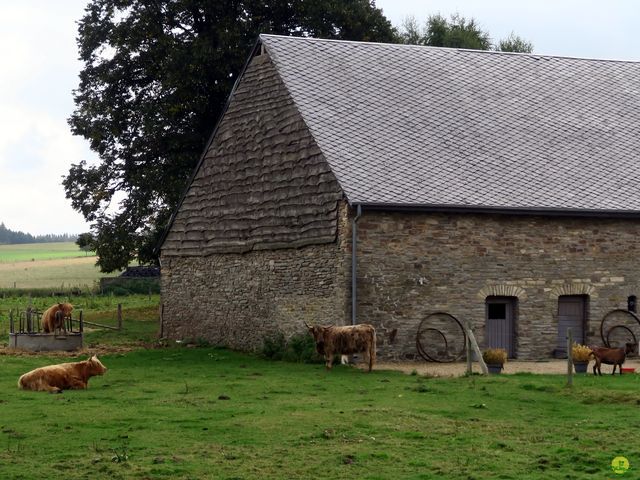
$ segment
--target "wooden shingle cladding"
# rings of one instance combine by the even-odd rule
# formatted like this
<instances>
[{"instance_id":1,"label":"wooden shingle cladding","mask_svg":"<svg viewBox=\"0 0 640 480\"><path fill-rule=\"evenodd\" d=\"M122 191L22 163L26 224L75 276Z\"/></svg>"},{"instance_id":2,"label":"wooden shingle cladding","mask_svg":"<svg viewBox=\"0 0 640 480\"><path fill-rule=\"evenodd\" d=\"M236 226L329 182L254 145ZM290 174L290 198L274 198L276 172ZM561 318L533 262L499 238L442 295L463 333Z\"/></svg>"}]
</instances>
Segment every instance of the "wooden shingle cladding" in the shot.
<instances>
[{"instance_id":1,"label":"wooden shingle cladding","mask_svg":"<svg viewBox=\"0 0 640 480\"><path fill-rule=\"evenodd\" d=\"M253 57L236 89L207 153L186 194L163 244L162 256L200 256L218 253L241 253L253 250L291 248L336 241L338 203L342 196L341 189L267 54Z\"/></svg>"}]
</instances>

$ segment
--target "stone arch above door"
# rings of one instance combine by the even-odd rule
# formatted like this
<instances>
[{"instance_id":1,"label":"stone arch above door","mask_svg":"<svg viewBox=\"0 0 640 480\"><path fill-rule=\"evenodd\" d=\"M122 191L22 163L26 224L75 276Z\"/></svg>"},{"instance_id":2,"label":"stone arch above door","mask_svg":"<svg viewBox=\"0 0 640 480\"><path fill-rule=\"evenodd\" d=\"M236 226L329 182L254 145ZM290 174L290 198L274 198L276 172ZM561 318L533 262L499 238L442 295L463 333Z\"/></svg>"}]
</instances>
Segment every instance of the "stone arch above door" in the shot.
<instances>
[{"instance_id":1,"label":"stone arch above door","mask_svg":"<svg viewBox=\"0 0 640 480\"><path fill-rule=\"evenodd\" d=\"M497 285L489 285L484 287L478 292L477 297L484 300L488 297L492 296L499 297L516 297L520 300L523 300L527 298L526 292L523 288L513 285L509 285L499 284Z\"/></svg>"},{"instance_id":2,"label":"stone arch above door","mask_svg":"<svg viewBox=\"0 0 640 480\"><path fill-rule=\"evenodd\" d=\"M564 283L566 284L557 285L551 289L549 293L550 297L554 299L561 296L570 295L581 295L594 296L595 288L593 285L584 283Z\"/></svg>"}]
</instances>

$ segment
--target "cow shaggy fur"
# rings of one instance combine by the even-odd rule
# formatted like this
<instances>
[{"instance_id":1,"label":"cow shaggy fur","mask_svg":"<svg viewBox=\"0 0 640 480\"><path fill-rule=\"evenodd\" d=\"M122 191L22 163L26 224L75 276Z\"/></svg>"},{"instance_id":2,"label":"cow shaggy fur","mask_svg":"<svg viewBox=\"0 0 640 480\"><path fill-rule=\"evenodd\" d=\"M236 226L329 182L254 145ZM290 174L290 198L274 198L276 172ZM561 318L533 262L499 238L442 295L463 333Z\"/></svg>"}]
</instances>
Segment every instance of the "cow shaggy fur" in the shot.
<instances>
[{"instance_id":1,"label":"cow shaggy fur","mask_svg":"<svg viewBox=\"0 0 640 480\"><path fill-rule=\"evenodd\" d=\"M41 321L43 330L46 333L54 333L58 329L64 329L64 318L70 316L73 309L73 306L69 303L59 303L50 307L43 313ZM55 315L60 311L62 315Z\"/></svg>"},{"instance_id":2,"label":"cow shaggy fur","mask_svg":"<svg viewBox=\"0 0 640 480\"><path fill-rule=\"evenodd\" d=\"M88 385L88 381L91 377L104 374L108 369L100 362L96 354L87 360L78 362L60 364L47 366L35 369L21 376L18 381L18 387L23 390L46 391L53 393L59 393L63 390L70 389L86 389Z\"/></svg>"},{"instance_id":3,"label":"cow shaggy fur","mask_svg":"<svg viewBox=\"0 0 640 480\"><path fill-rule=\"evenodd\" d=\"M333 361L335 355L347 355L363 353L365 360L369 366L369 373L372 369L376 358L376 335L375 328L369 324L361 324L350 326L323 326L319 325L311 326L305 324L314 338L317 352L325 357L326 365L326 369L331 369Z\"/></svg>"}]
</instances>

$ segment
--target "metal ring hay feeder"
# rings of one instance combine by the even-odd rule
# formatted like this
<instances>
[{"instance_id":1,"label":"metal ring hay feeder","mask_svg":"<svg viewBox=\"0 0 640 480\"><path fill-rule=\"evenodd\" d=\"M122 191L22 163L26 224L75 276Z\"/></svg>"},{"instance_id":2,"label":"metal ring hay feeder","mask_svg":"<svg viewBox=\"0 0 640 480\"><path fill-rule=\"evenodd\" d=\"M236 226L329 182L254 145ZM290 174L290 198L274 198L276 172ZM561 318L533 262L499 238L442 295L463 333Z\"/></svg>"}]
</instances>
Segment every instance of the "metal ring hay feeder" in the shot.
<instances>
[{"instance_id":1,"label":"metal ring hay feeder","mask_svg":"<svg viewBox=\"0 0 640 480\"><path fill-rule=\"evenodd\" d=\"M623 347L625 343L633 342L636 345L638 345L638 335L634 332L640 332L640 318L634 313L628 310L620 309L615 309L605 314L600 325L600 333L603 344L608 348Z\"/></svg>"},{"instance_id":2,"label":"metal ring hay feeder","mask_svg":"<svg viewBox=\"0 0 640 480\"><path fill-rule=\"evenodd\" d=\"M461 322L454 316L445 312L435 312L430 314L422 320L418 328L416 339L416 347L419 354L425 361L442 363L453 362L459 359L465 355L466 334Z\"/></svg>"},{"instance_id":3,"label":"metal ring hay feeder","mask_svg":"<svg viewBox=\"0 0 640 480\"><path fill-rule=\"evenodd\" d=\"M56 350L69 351L80 350L83 345L83 312L79 312L79 319L74 319L70 316L62 317L61 311L56 314L57 321L62 328L50 333L43 332L40 320L43 312L28 307L25 311L14 314L12 309L9 314L10 325L9 342L9 348L19 349L31 351L52 351ZM78 324L74 331L74 321Z\"/></svg>"}]
</instances>

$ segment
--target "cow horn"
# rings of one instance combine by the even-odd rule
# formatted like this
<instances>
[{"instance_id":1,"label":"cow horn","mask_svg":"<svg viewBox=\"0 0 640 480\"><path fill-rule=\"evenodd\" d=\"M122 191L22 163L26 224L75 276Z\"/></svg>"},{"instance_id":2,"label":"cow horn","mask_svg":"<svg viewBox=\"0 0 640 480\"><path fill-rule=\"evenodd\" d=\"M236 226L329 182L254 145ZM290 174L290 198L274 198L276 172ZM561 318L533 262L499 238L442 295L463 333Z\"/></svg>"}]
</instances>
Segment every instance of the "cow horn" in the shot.
<instances>
[{"instance_id":1,"label":"cow horn","mask_svg":"<svg viewBox=\"0 0 640 480\"><path fill-rule=\"evenodd\" d=\"M312 327L308 325L306 321L303 321L306 327L311 330L312 328Z\"/></svg>"}]
</instances>

